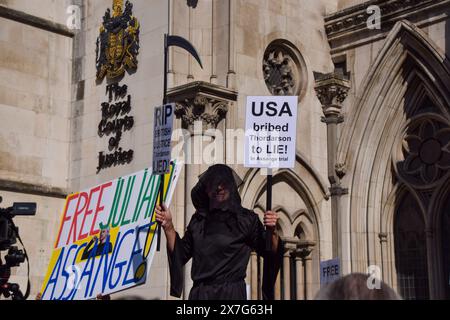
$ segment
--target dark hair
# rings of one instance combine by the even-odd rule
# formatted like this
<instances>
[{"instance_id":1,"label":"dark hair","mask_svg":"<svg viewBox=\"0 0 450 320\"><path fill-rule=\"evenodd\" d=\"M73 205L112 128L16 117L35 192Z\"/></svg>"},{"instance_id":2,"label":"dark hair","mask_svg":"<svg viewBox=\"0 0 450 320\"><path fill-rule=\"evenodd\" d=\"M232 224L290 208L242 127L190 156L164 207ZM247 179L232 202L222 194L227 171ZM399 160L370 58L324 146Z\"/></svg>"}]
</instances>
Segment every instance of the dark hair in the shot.
<instances>
[{"instance_id":1,"label":"dark hair","mask_svg":"<svg viewBox=\"0 0 450 320\"><path fill-rule=\"evenodd\" d=\"M369 275L358 273L354 273L346 276L329 284L320 290L315 299L318 300L399 300L401 299L392 288L380 280L380 287L371 289L368 285Z\"/></svg>"}]
</instances>

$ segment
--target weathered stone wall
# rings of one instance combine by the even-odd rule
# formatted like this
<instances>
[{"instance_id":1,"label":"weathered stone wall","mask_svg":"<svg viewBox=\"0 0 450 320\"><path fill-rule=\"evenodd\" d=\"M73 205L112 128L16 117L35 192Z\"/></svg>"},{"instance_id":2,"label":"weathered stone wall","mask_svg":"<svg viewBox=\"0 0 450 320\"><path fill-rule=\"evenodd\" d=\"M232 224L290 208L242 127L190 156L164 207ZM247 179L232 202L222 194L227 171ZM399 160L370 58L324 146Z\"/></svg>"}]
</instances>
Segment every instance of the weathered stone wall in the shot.
<instances>
[{"instance_id":1,"label":"weathered stone wall","mask_svg":"<svg viewBox=\"0 0 450 320\"><path fill-rule=\"evenodd\" d=\"M22 0L0 0L0 5L20 11L38 17L49 20L56 23L65 24L67 20L68 16L67 12L68 8L72 3L72 0L36 0L32 1Z\"/></svg>"},{"instance_id":2,"label":"weathered stone wall","mask_svg":"<svg viewBox=\"0 0 450 320\"><path fill-rule=\"evenodd\" d=\"M37 202L38 209L35 217L15 219L19 229L30 258L31 293L33 297L40 288L45 274L64 202L62 198L68 187L70 108L71 95L70 86L71 76L72 40L68 37L0 17L0 117L2 121L0 128L0 194L4 200L0 207L10 206L14 202ZM35 14L52 22L64 23L66 8L65 1L0 1L0 5L30 14ZM24 290L26 285L26 267L24 263L19 269L14 267L12 281L18 281Z\"/></svg>"},{"instance_id":3,"label":"weathered stone wall","mask_svg":"<svg viewBox=\"0 0 450 320\"><path fill-rule=\"evenodd\" d=\"M98 133L98 125L102 118L101 103L108 101L106 93L107 79L100 83L96 82L96 42L106 9L112 7L112 0L84 1L82 31L76 35L74 57L76 71L73 78L73 92L80 93L73 98L71 114L72 118L70 168L70 190L77 191L150 167L152 162L152 150L153 108L162 104L163 78L163 55L164 33L167 33L168 19L168 8L166 0L158 0L154 1L138 0L133 1L133 14L140 23L140 49L138 57L138 67L135 73L125 75L119 85L128 85L128 92L131 96L131 111L129 115L134 117L134 126L131 131L124 132L120 144L123 150L134 149L134 159L129 165L119 166L103 170L97 175L98 157L99 152L108 152L108 137L99 138ZM164 299L168 297L167 262L164 241L161 245L161 253L156 254L151 269L147 285L113 296L116 298L125 295L137 295L147 299L160 298Z\"/></svg>"},{"instance_id":4,"label":"weathered stone wall","mask_svg":"<svg viewBox=\"0 0 450 320\"><path fill-rule=\"evenodd\" d=\"M69 141L69 117L71 61L71 39L2 18L0 22L0 70L1 74L0 93L0 102L2 106L2 117L4 121L0 129L1 134L0 141L1 152L0 161L0 172L3 179L66 189L67 184Z\"/></svg>"},{"instance_id":5,"label":"weathered stone wall","mask_svg":"<svg viewBox=\"0 0 450 320\"><path fill-rule=\"evenodd\" d=\"M342 10L353 6L361 4L367 2L367 0L339 0L338 3L338 10Z\"/></svg>"}]
</instances>

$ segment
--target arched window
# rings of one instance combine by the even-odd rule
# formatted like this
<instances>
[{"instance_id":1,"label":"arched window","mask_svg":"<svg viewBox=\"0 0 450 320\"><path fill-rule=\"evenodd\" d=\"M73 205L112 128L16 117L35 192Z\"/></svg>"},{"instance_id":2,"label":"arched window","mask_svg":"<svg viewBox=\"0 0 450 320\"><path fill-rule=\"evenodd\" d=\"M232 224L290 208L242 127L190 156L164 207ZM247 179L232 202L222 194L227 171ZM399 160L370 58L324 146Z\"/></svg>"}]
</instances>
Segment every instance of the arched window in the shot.
<instances>
[{"instance_id":1,"label":"arched window","mask_svg":"<svg viewBox=\"0 0 450 320\"><path fill-rule=\"evenodd\" d=\"M416 299L420 300L429 299L429 293L427 261L425 226L420 210L414 198L409 194L404 196L397 208L394 224L395 252L398 290L404 299L412 300Z\"/></svg>"},{"instance_id":2,"label":"arched window","mask_svg":"<svg viewBox=\"0 0 450 320\"><path fill-rule=\"evenodd\" d=\"M300 240L306 240L306 236L304 231L300 224L299 224L296 229L295 232L295 236Z\"/></svg>"}]
</instances>

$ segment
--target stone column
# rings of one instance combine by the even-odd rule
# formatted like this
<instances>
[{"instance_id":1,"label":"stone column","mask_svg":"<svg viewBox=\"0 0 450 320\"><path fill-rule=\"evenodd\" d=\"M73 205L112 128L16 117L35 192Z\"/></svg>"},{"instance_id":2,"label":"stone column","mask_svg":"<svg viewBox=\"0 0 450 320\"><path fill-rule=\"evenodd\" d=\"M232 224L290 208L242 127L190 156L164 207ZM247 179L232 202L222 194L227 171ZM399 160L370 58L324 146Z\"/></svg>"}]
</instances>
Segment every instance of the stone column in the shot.
<instances>
[{"instance_id":1,"label":"stone column","mask_svg":"<svg viewBox=\"0 0 450 320\"><path fill-rule=\"evenodd\" d=\"M168 78L168 88L170 88L174 86L175 81L174 60L174 48L169 48L169 58L168 75L167 80ZM171 35L173 34L175 19L174 0L169 0L168 3L168 34Z\"/></svg>"},{"instance_id":2,"label":"stone column","mask_svg":"<svg viewBox=\"0 0 450 320\"><path fill-rule=\"evenodd\" d=\"M198 181L198 176L208 168L212 164L224 162L224 152L225 147L224 142L225 126L219 124L223 123L228 111L232 104L237 98L237 93L231 90L219 86L204 82L192 82L185 85L171 89L168 93L168 101L176 103L176 109L175 114L177 118L181 120L181 126L184 131L184 145L185 177L184 185L185 189L185 202L184 229L186 229L195 211L191 198L191 190ZM187 299L192 285L192 281L190 273L191 267L191 261L185 266L185 277L184 298Z\"/></svg>"},{"instance_id":3,"label":"stone column","mask_svg":"<svg viewBox=\"0 0 450 320\"><path fill-rule=\"evenodd\" d=\"M228 64L227 83L227 87L233 89L236 87L236 80L235 63L236 58L235 49L235 17L238 15L235 15L236 5L234 0L228 0L228 22L229 26L228 35Z\"/></svg>"},{"instance_id":4,"label":"stone column","mask_svg":"<svg viewBox=\"0 0 450 320\"><path fill-rule=\"evenodd\" d=\"M312 259L310 255L309 257L305 258L305 262L306 286L306 300L311 300L315 297L312 296L312 286L313 282L312 275Z\"/></svg>"},{"instance_id":5,"label":"stone column","mask_svg":"<svg viewBox=\"0 0 450 320\"><path fill-rule=\"evenodd\" d=\"M302 263L302 272L303 286L302 295L304 300L312 299L312 286L313 282L312 275L312 253L315 243L310 241L302 241L298 244L296 252L296 256L300 258Z\"/></svg>"},{"instance_id":6,"label":"stone column","mask_svg":"<svg viewBox=\"0 0 450 320\"><path fill-rule=\"evenodd\" d=\"M275 294L274 293L275 300L281 300L281 277L280 273L278 273L275 284L275 286L274 290Z\"/></svg>"},{"instance_id":7,"label":"stone column","mask_svg":"<svg viewBox=\"0 0 450 320\"><path fill-rule=\"evenodd\" d=\"M284 276L283 274L284 290L284 300L290 300L290 281L291 275L290 271L291 267L290 258L290 251L288 250L284 253L283 260L283 268Z\"/></svg>"},{"instance_id":8,"label":"stone column","mask_svg":"<svg viewBox=\"0 0 450 320\"><path fill-rule=\"evenodd\" d=\"M297 300L305 300L304 289L305 284L304 273L304 268L302 259L298 256L295 256L296 269L297 277L297 286L296 290L297 296Z\"/></svg>"},{"instance_id":9,"label":"stone column","mask_svg":"<svg viewBox=\"0 0 450 320\"><path fill-rule=\"evenodd\" d=\"M315 73L316 81L315 89L322 106L323 113L322 122L326 123L327 127L327 147L328 169L328 177L330 185L332 220L332 248L333 258L342 257L341 242L340 237L342 233L340 222L339 205L340 197L348 193L348 189L342 187L340 181L345 175L345 164L336 164L336 156L338 140L338 125L345 121L342 112L342 107L350 88L350 83L345 76L337 73L323 74Z\"/></svg>"},{"instance_id":10,"label":"stone column","mask_svg":"<svg viewBox=\"0 0 450 320\"><path fill-rule=\"evenodd\" d=\"M381 250L381 279L382 280L387 283L392 285L390 282L390 277L388 277L388 264L390 263L388 258L387 245L387 237L388 237L387 233L379 233L378 237L379 237L380 244Z\"/></svg>"},{"instance_id":11,"label":"stone column","mask_svg":"<svg viewBox=\"0 0 450 320\"><path fill-rule=\"evenodd\" d=\"M191 43L193 42L194 32L193 28L194 24L194 20L195 18L193 17L195 13L192 7L190 6L188 10L189 16L188 15L189 27L189 42ZM188 69L187 82L192 82L194 81L193 68L193 59L192 55L188 54Z\"/></svg>"}]
</instances>

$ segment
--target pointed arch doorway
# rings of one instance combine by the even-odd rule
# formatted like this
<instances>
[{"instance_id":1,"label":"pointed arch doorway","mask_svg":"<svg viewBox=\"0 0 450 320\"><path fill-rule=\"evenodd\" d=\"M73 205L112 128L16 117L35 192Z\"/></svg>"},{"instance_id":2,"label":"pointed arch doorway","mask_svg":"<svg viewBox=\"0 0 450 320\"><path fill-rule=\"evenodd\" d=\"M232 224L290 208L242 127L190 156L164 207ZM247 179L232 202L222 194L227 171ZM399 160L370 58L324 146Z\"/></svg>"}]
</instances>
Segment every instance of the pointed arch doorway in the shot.
<instances>
[{"instance_id":1,"label":"pointed arch doorway","mask_svg":"<svg viewBox=\"0 0 450 320\"><path fill-rule=\"evenodd\" d=\"M360 88L360 95L348 116L338 148L338 163L345 163L349 169L342 183L349 186L351 195L344 204L342 221L349 231L343 243L348 243L343 259L349 263L348 269L352 272L367 272L367 267L375 265L380 267L383 279L407 299L441 299L447 296L448 280L447 230L442 225L447 216L442 213L448 200L450 173L450 79L450 63L445 55L430 39L425 33L408 21L400 21L392 29ZM407 266L416 257L417 269L412 269Z\"/></svg>"}]
</instances>

